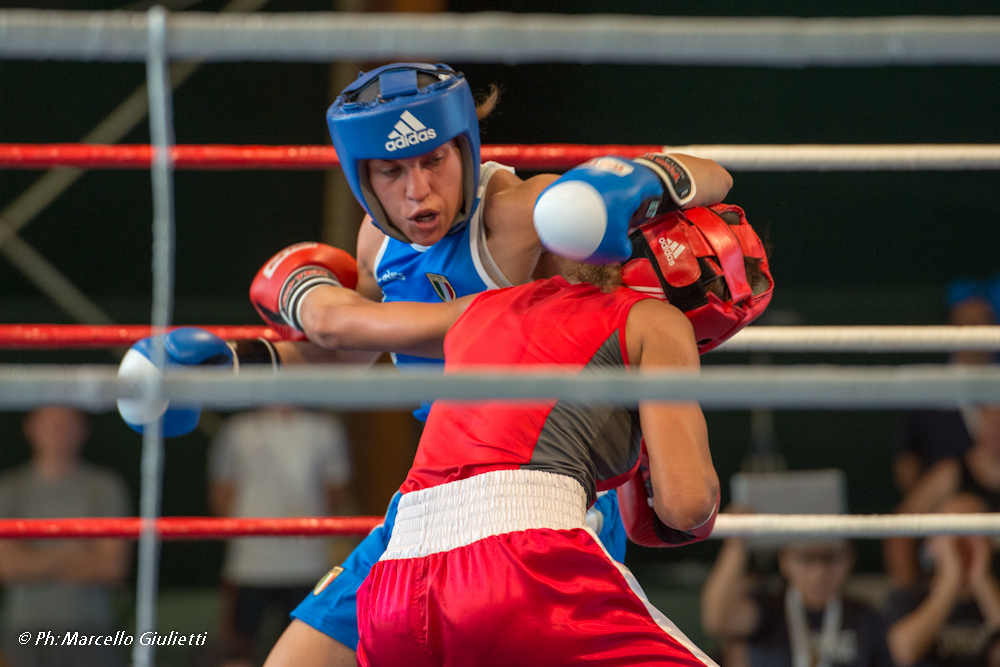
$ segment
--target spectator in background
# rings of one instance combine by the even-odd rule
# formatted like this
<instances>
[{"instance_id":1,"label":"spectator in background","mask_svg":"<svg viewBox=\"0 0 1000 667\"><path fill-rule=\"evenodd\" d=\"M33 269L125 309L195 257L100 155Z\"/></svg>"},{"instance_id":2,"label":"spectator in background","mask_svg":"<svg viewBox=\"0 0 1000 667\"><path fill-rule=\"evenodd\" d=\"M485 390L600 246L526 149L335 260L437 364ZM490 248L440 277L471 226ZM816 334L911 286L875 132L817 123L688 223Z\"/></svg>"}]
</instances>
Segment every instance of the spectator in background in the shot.
<instances>
[{"instance_id":1,"label":"spectator in background","mask_svg":"<svg viewBox=\"0 0 1000 667\"><path fill-rule=\"evenodd\" d=\"M919 513L938 512L949 499L960 493L971 494L980 499L986 512L1000 512L1000 406L985 406L978 410L978 428L972 447L960 457L944 459L924 474L918 483L897 507L897 513ZM905 588L914 585L920 578L917 542L914 538L893 538L885 540L884 549L886 570L895 588Z\"/></svg>"},{"instance_id":2,"label":"spectator in background","mask_svg":"<svg viewBox=\"0 0 1000 667\"><path fill-rule=\"evenodd\" d=\"M978 412L972 407L960 410L913 410L904 414L896 445L894 476L898 490L905 495L913 489L922 474L944 459L961 457L971 445L978 422ZM949 311L949 324L960 326L978 326L995 325L997 321L996 305L991 302L991 295L1000 299L1000 278L995 278L990 284L969 280L956 281L949 286L946 300ZM950 361L957 364L988 364L995 362L995 355L989 352L970 350L952 353Z\"/></svg>"},{"instance_id":3,"label":"spectator in background","mask_svg":"<svg viewBox=\"0 0 1000 667\"><path fill-rule=\"evenodd\" d=\"M247 517L303 517L342 513L348 501L348 485L351 474L348 442L342 424L330 415L306 412L291 408L277 407L230 418L212 442L209 461L210 497L213 512L220 516ZM223 570L224 590L229 592L224 623L229 638L227 651L234 664L250 664L255 655L270 648L256 646L264 614L269 604L277 607L284 620L330 568L330 541L316 538L240 538L229 541Z\"/></svg>"},{"instance_id":4,"label":"spectator in background","mask_svg":"<svg viewBox=\"0 0 1000 667\"><path fill-rule=\"evenodd\" d=\"M122 665L119 649L111 646L52 646L34 645L39 631L50 630L60 641L66 631L89 635L115 635L110 596L111 587L122 582L128 573L130 548L125 541L112 539L80 540L0 540L0 579L5 585L3 651L13 667L40 667L51 665L60 667ZM129 514L129 500L125 485L115 473L81 461L80 453L89 433L85 416L77 410L63 407L42 407L31 412L24 421L24 433L31 447L32 461L0 476L0 518L122 517ZM21 646L16 637L25 631L31 633L32 642Z\"/></svg>"},{"instance_id":5,"label":"spectator in background","mask_svg":"<svg viewBox=\"0 0 1000 667\"><path fill-rule=\"evenodd\" d=\"M752 585L748 575L748 550L742 538L728 538L725 542L702 592L701 600L702 622L705 633L724 642L746 642L749 667L831 667L835 665L858 667L893 667L886 641L886 631L881 616L865 604L842 598L843 589L854 563L853 548L844 540L798 542L787 545L779 551L778 560L784 586L778 595Z\"/></svg>"},{"instance_id":6,"label":"spectator in background","mask_svg":"<svg viewBox=\"0 0 1000 667\"><path fill-rule=\"evenodd\" d=\"M1000 585L991 570L993 550L987 537L935 536L925 539L926 551L933 563L934 570L930 579L896 591L890 597L885 614L889 625L889 646L898 667L985 667L988 663L991 645L1000 626ZM974 495L965 493L953 497L941 505L938 511L952 513L986 512L986 503Z\"/></svg>"}]
</instances>

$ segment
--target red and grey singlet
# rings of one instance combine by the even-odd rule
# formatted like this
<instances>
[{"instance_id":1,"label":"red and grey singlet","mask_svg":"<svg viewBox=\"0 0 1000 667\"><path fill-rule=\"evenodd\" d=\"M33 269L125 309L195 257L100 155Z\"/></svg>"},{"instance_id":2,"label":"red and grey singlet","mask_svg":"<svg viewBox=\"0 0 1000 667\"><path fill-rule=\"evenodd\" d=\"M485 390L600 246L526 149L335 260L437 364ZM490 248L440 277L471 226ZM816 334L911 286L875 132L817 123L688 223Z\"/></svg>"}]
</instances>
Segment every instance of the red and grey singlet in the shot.
<instances>
[{"instance_id":1,"label":"red and grey singlet","mask_svg":"<svg viewBox=\"0 0 1000 667\"><path fill-rule=\"evenodd\" d=\"M617 407L586 405L555 401L528 404L497 401L470 405L438 401L432 409L411 471L401 489L403 494L491 471L510 469L540 470L566 475L577 480L588 493L588 502L594 502L595 491L616 487L637 464L641 436L637 413ZM445 340L445 373L477 366L561 366L553 369L575 374L596 368L626 370L628 362L624 333L630 307L646 297L624 287L606 295L590 284L571 285L558 277L518 287L482 293L450 330Z\"/></svg>"},{"instance_id":2,"label":"red and grey singlet","mask_svg":"<svg viewBox=\"0 0 1000 667\"><path fill-rule=\"evenodd\" d=\"M446 667L550 667L554 665L716 667L647 598L627 567L614 561L584 520L597 488L608 486L633 469L638 457L640 438L637 414L609 406L582 406L557 401L456 403L436 400L431 410L412 470L404 483L388 546L358 591L359 666L420 665ZM628 368L624 326L632 306L646 297L623 287L608 295L588 284L571 286L561 277L481 294L447 334L445 374L481 365L522 367L558 365L563 372L577 374L596 368Z\"/></svg>"}]
</instances>

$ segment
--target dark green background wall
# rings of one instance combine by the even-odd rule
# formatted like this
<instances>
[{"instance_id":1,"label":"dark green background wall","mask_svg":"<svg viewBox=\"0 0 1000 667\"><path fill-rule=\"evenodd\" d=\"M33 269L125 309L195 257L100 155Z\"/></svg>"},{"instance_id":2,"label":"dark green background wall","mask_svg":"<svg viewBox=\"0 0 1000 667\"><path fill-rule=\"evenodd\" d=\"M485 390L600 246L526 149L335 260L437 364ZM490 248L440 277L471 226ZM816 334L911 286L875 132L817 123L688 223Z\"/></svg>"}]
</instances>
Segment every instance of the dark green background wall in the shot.
<instances>
[{"instance_id":1,"label":"dark green background wall","mask_svg":"<svg viewBox=\"0 0 1000 667\"><path fill-rule=\"evenodd\" d=\"M483 125L485 143L512 143L1000 143L1000 72L996 67L832 68L791 69L567 65L506 66L455 63L480 91L495 82L504 90L499 109ZM923 324L941 321L943 286L959 276L985 277L998 271L1000 183L997 172L736 174L730 201L743 205L755 225L769 233L778 285L772 309L795 312L802 324ZM250 277L269 255L286 244L320 236L324 176L318 172L177 172L177 321L191 323L257 322L245 296ZM148 173L143 171L92 171L24 230L23 237L121 322L145 322L149 315L151 198ZM207 64L175 93L175 123L178 143L329 144L323 117L330 96L327 65L265 64ZM0 62L0 142L74 142L84 135L145 78L139 64ZM887 511L897 500L888 480L894 413L789 412L777 415L777 443L791 468L838 466L847 469L852 512ZM548 2L545 11L686 15L797 15L996 14L990 2L838 3L833 7L787 2L716 2L703 6L672 2L588 2ZM164 511L169 514L204 514L204 437L193 435L169 443ZM0 322L67 322L12 266L0 260ZM139 440L112 415L96 416L88 456L122 471L137 492ZM212 583L218 568L218 545L168 545L164 558L166 584ZM749 443L749 417L745 412L722 412L709 415L717 466L724 478L738 469ZM28 451L19 432L20 415L0 413L0 466L25 460ZM0 362L109 362L105 353L52 354L2 352ZM941 361L939 357L778 357L775 363ZM38 177L37 172L1 171L0 208ZM453 0L454 11L540 10L538 3ZM116 2L0 2L0 7L112 9ZM327 10L330 0L273 1L271 10ZM124 142L147 143L148 129L141 125ZM720 354L708 362L746 362L747 358ZM196 7L212 11L223 3L205 1ZM862 564L877 567L875 553L869 551Z\"/></svg>"}]
</instances>

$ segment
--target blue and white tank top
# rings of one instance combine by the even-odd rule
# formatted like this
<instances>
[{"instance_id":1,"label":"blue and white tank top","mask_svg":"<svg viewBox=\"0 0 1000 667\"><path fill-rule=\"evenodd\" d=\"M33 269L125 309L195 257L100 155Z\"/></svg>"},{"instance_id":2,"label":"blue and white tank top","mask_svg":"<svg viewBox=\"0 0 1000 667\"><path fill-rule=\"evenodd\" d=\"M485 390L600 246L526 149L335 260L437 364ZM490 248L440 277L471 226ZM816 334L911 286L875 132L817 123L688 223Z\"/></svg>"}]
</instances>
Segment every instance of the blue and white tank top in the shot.
<instances>
[{"instance_id":1,"label":"blue and white tank top","mask_svg":"<svg viewBox=\"0 0 1000 667\"><path fill-rule=\"evenodd\" d=\"M513 173L514 169L494 162L485 162L481 167L476 206L468 224L462 230L447 235L431 246L408 244L387 236L376 257L373 270L376 281L383 292L383 302L400 301L432 303L446 301L487 290L512 286L511 282L505 277L491 256L487 245L482 203L489 181L498 170L506 170ZM402 372L420 365L434 364L443 370L444 360L400 354L392 354L393 361ZM425 420L431 403L424 403L414 414L418 419Z\"/></svg>"}]
</instances>

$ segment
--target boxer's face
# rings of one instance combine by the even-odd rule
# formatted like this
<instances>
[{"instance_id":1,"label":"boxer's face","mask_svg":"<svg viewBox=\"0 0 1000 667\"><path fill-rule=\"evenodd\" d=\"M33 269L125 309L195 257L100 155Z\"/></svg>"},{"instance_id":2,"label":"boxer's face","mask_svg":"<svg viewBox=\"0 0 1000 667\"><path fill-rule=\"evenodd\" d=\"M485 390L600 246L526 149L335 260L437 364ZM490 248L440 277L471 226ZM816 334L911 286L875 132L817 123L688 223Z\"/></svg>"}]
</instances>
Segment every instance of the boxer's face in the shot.
<instances>
[{"instance_id":1,"label":"boxer's face","mask_svg":"<svg viewBox=\"0 0 1000 667\"><path fill-rule=\"evenodd\" d=\"M462 163L461 155L453 140L420 157L397 160L367 160L366 165L371 185L389 218L412 242L425 246L433 245L448 232L461 207L463 198Z\"/></svg>"}]
</instances>

